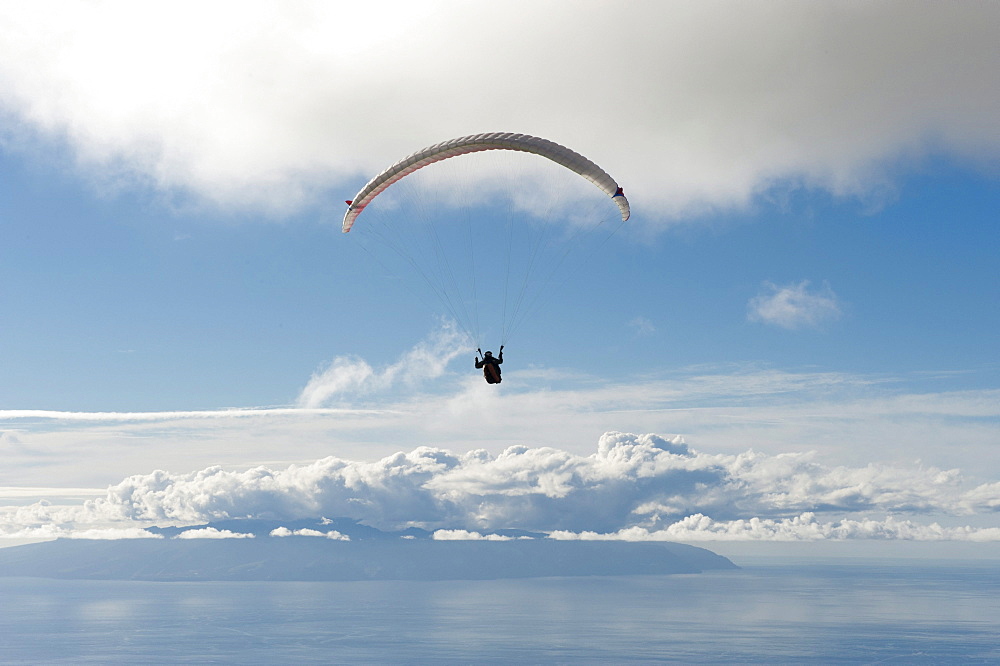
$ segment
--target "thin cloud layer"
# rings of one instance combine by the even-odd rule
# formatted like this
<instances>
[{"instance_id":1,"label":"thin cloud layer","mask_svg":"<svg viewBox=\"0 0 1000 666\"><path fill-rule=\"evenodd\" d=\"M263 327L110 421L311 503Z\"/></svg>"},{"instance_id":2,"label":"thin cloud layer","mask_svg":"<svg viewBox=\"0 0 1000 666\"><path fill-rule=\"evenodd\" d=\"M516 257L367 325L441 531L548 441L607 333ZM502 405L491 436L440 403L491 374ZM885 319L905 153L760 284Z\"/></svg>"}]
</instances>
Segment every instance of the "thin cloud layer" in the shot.
<instances>
[{"instance_id":1,"label":"thin cloud layer","mask_svg":"<svg viewBox=\"0 0 1000 666\"><path fill-rule=\"evenodd\" d=\"M638 204L640 222L747 204L770 187L804 186L874 200L891 195L894 171L931 153L994 164L1000 151L994 120L1000 113L1000 94L994 80L1000 61L995 30L1000 14L997 4L907 1L871 3L694 3L634 2L617 11L600 2L562 3L512 2L496 5L451 2L287 3L9 3L0 9L0 104L8 119L5 146L64 145L87 176L113 188L138 182L166 193L181 193L225 207L285 215L321 201L332 187L341 195L411 150L462 134L502 130L541 134L581 150L617 175Z\"/></svg>"},{"instance_id":2,"label":"thin cloud layer","mask_svg":"<svg viewBox=\"0 0 1000 666\"><path fill-rule=\"evenodd\" d=\"M400 384L410 387L441 376L451 361L459 355L471 351L468 342L451 322L442 322L439 328L424 341L405 353L397 362L379 370L375 370L363 359L352 356L338 357L322 370L314 374L301 392L297 400L298 406L304 408L320 408L334 404L345 396L355 400L360 396L377 392L384 393Z\"/></svg>"},{"instance_id":3,"label":"thin cloud layer","mask_svg":"<svg viewBox=\"0 0 1000 666\"><path fill-rule=\"evenodd\" d=\"M868 465L864 467L828 466L809 453L770 455L750 450L733 456L691 450L680 438L607 432L592 455L583 456L548 447L512 447L495 456L480 449L463 454L426 447L365 463L329 457L306 465L231 471L216 466L187 474L155 473L130 477L109 488L105 497L74 507L54 507L43 503L7 510L0 521L5 534L23 534L28 526L140 523L197 523L232 518L296 519L319 516L345 516L379 528L421 527L441 531L435 538L489 538L490 531L512 528L550 532L557 538L591 538L701 540L925 539L997 540L999 531L970 528L944 528L919 518L936 515L965 516L995 512L1000 501L996 482L972 487L959 471L920 466ZM236 536L205 533L198 538Z\"/></svg>"},{"instance_id":4,"label":"thin cloud layer","mask_svg":"<svg viewBox=\"0 0 1000 666\"><path fill-rule=\"evenodd\" d=\"M50 522L19 525L11 521L10 516L6 515L0 518L0 539L19 540L48 540L60 538L98 540L143 539L163 539L162 535L151 532L139 527L79 527L70 522L54 523Z\"/></svg>"},{"instance_id":5,"label":"thin cloud layer","mask_svg":"<svg viewBox=\"0 0 1000 666\"><path fill-rule=\"evenodd\" d=\"M774 453L799 453L806 442L830 464L857 466L874 460L887 461L890 468L918 459L943 469L962 468L981 483L995 480L999 469L991 454L997 442L1000 390L900 390L915 377L819 372L786 372L751 366L700 367L612 382L540 368L511 367L513 381L499 392L463 367L408 387L411 371L397 373L391 382L367 384L368 391L302 393L338 407L306 408L277 407L185 412L67 412L0 409L0 448L8 461L0 506L45 499L58 504L100 496L104 487L137 471L198 469L218 465L232 470L265 463L276 470L291 462L313 461L334 452L349 460L376 460L408 446L463 451L482 448L495 455L511 446L548 447L583 457L593 452L593 433L607 431L609 423L638 432L684 432L692 442L710 442L713 450L734 454L753 448ZM948 374L926 377L929 388L948 381ZM62 479L70 489L50 489L53 477ZM453 356L455 348L434 347L442 358ZM386 368L373 368L374 375L390 375ZM98 468L88 464L97 458L103 461Z\"/></svg>"},{"instance_id":6,"label":"thin cloud layer","mask_svg":"<svg viewBox=\"0 0 1000 666\"><path fill-rule=\"evenodd\" d=\"M841 309L837 296L826 283L820 288L810 288L809 281L804 280L796 284L781 286L766 282L763 291L751 300L748 306L748 318L753 321L769 324L792 330L807 327L816 327L841 317Z\"/></svg>"}]
</instances>

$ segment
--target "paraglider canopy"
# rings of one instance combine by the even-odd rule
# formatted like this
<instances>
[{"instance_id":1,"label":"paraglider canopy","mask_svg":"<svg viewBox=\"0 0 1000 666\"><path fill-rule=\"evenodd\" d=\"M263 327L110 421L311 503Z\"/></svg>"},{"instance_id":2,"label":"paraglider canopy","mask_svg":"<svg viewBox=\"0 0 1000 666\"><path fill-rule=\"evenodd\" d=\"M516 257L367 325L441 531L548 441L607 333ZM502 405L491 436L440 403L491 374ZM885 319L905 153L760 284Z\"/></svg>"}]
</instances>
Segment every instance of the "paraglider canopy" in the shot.
<instances>
[{"instance_id":1,"label":"paraglider canopy","mask_svg":"<svg viewBox=\"0 0 1000 666\"><path fill-rule=\"evenodd\" d=\"M537 154L565 167L586 178L611 197L620 209L622 221L626 221L630 215L629 203L621 188L611 176L596 164L580 154L549 140L524 134L510 133L485 133L461 137L433 145L418 151L388 167L365 185L352 200L346 200L349 207L344 217L342 229L344 233L349 232L356 219L372 200L391 185L408 175L428 165L453 157L488 150L511 150Z\"/></svg>"}]
</instances>

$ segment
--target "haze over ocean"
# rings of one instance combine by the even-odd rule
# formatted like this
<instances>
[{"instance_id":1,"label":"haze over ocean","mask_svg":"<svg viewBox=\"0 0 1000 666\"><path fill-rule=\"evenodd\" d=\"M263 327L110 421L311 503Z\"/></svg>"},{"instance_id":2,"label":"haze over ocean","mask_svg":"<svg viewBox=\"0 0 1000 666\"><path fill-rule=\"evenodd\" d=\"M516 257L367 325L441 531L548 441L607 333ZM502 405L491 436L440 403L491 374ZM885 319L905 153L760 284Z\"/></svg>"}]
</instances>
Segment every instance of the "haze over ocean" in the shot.
<instances>
[{"instance_id":1,"label":"haze over ocean","mask_svg":"<svg viewBox=\"0 0 1000 666\"><path fill-rule=\"evenodd\" d=\"M736 571L687 576L559 578L488 581L389 581L342 583L157 583L118 581L64 581L0 578L0 591L6 601L0 610L0 647L5 663L39 664L65 661L111 663L616 663L995 663L1000 656L997 567L932 562L910 567L879 564L794 565L770 563Z\"/></svg>"}]
</instances>

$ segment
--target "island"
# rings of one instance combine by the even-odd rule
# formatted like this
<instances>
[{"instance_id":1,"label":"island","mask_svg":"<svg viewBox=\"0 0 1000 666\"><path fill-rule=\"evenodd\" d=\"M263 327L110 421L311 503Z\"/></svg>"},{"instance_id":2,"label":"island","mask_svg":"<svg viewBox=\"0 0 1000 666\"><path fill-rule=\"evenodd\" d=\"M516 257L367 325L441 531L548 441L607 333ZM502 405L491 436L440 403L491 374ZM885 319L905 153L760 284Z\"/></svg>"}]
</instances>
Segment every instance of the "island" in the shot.
<instances>
[{"instance_id":1,"label":"island","mask_svg":"<svg viewBox=\"0 0 1000 666\"><path fill-rule=\"evenodd\" d=\"M350 581L373 580L475 580L550 577L687 574L738 568L731 561L704 548L669 542L631 542L616 540L557 540L544 533L519 530L499 530L470 539L436 539L431 532L415 528L399 531L381 531L348 518L295 520L225 520L198 526L147 528L151 538L106 540L64 539L0 549L0 576L69 579L170 581Z\"/></svg>"}]
</instances>

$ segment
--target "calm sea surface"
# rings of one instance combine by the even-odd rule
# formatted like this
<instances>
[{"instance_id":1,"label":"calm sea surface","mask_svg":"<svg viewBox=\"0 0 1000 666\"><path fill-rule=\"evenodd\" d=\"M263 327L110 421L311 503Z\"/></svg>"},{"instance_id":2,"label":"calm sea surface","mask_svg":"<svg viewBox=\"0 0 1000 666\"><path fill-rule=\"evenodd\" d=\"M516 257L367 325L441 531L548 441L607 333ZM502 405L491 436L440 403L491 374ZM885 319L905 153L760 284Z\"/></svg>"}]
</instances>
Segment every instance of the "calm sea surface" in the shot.
<instances>
[{"instance_id":1,"label":"calm sea surface","mask_svg":"<svg viewBox=\"0 0 1000 666\"><path fill-rule=\"evenodd\" d=\"M110 663L612 663L888 663L895 664L1000 663L1000 564L880 566L869 565L753 566L738 571L687 576L528 579L495 581L266 583L164 583L0 578L0 662L7 664Z\"/></svg>"}]
</instances>

